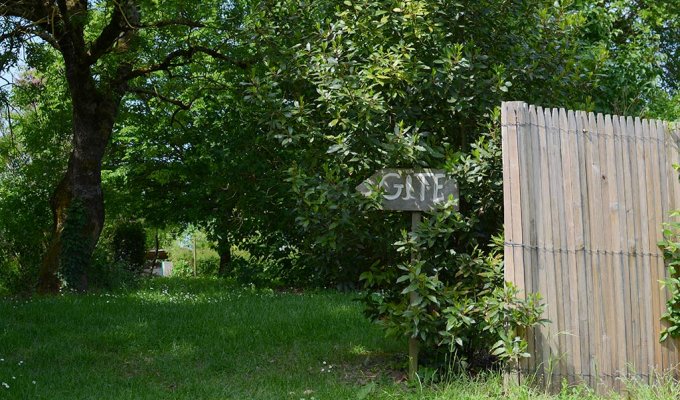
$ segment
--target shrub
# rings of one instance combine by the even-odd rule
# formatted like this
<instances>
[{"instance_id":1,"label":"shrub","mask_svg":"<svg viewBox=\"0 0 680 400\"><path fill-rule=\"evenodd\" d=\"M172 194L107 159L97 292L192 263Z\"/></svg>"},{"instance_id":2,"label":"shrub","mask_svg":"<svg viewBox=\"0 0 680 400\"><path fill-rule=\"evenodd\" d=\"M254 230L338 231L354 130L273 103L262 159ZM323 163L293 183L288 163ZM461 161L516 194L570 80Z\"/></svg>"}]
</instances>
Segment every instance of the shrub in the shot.
<instances>
[{"instance_id":1,"label":"shrub","mask_svg":"<svg viewBox=\"0 0 680 400\"><path fill-rule=\"evenodd\" d=\"M680 337L680 222L671 222L664 225L664 240L659 243L659 247L663 252L667 267L667 278L660 282L666 287L670 294L669 298L666 305L666 310L661 319L667 323L661 333L660 340L663 341L671 337ZM680 217L680 209L671 213L671 217Z\"/></svg>"},{"instance_id":2,"label":"shrub","mask_svg":"<svg viewBox=\"0 0 680 400\"><path fill-rule=\"evenodd\" d=\"M207 248L198 248L196 255L196 268L197 276L212 277L217 276L219 268L219 257L215 251ZM170 251L170 258L173 263L173 276L188 277L193 275L193 251L185 248L177 248Z\"/></svg>"},{"instance_id":3,"label":"shrub","mask_svg":"<svg viewBox=\"0 0 680 400\"><path fill-rule=\"evenodd\" d=\"M472 147L471 153L457 155L448 166L460 186L460 212L454 201L450 201L425 217L422 223L412 232L402 231L401 239L394 244L401 261L395 264L375 262L371 270L360 275L367 290L362 298L368 316L383 326L390 335L416 337L423 343L423 361L430 364L443 363L453 353L459 362L455 367L478 368L493 366L498 361L509 360L527 356L523 330L544 322L541 318L542 308L539 295L527 295L526 299L519 298L517 289L503 280L502 239L489 238L486 233L502 213L500 208L502 193L502 170L499 165L500 149L497 136L490 134L481 137Z\"/></svg>"},{"instance_id":4,"label":"shrub","mask_svg":"<svg viewBox=\"0 0 680 400\"><path fill-rule=\"evenodd\" d=\"M145 263L146 249L146 234L143 225L138 222L121 222L114 228L113 239L113 252L114 262L121 264L132 273L139 274L143 271Z\"/></svg>"}]
</instances>

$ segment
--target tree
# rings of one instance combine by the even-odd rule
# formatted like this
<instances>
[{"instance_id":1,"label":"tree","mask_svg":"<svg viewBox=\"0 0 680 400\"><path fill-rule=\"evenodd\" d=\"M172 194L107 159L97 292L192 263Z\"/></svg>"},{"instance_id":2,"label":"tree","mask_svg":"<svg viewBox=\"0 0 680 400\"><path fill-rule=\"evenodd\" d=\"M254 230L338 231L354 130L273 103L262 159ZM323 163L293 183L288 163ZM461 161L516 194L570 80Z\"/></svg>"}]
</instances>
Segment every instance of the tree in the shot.
<instances>
[{"instance_id":1,"label":"tree","mask_svg":"<svg viewBox=\"0 0 680 400\"><path fill-rule=\"evenodd\" d=\"M51 1L33 0L10 0L0 2L1 68L16 64L20 48L37 41L50 45L60 55L72 109L71 150L66 171L50 198L54 224L50 243L40 269L38 290L42 292L56 292L60 285L57 273L60 268L71 268L79 277L71 285L82 290L87 288L86 268L102 230L104 222L104 201L101 176L102 161L125 95L130 93L156 96L181 106L182 102L159 94L154 84L155 76L161 72L176 79L186 79L192 72L190 67L197 58L211 57L246 69L247 64L241 56L231 52L231 41L220 38L226 32L237 32L239 9L229 3L207 2L184 4L180 1L162 3L142 0L108 1L64 0ZM67 239L62 234L72 232Z\"/></svg>"}]
</instances>

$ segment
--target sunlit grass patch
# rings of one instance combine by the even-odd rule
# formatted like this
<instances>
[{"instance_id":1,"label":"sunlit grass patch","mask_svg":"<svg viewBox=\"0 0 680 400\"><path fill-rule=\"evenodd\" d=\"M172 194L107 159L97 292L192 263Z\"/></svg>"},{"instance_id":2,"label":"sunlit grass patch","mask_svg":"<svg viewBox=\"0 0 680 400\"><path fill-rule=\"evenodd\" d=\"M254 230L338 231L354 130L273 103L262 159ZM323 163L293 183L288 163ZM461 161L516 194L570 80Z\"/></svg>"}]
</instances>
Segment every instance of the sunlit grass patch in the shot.
<instances>
[{"instance_id":1,"label":"sunlit grass patch","mask_svg":"<svg viewBox=\"0 0 680 400\"><path fill-rule=\"evenodd\" d=\"M0 399L334 399L585 399L598 397L584 389L568 389L558 396L551 396L526 386L503 388L501 376L453 377L435 385L427 384L424 369L421 384L404 382L405 342L385 339L381 330L362 317L360 304L353 300L353 295L334 292L282 292L241 287L215 279L151 279L132 291L0 301ZM678 384L668 379L660 387L649 387L632 382L628 384L633 399L676 399Z\"/></svg>"}]
</instances>

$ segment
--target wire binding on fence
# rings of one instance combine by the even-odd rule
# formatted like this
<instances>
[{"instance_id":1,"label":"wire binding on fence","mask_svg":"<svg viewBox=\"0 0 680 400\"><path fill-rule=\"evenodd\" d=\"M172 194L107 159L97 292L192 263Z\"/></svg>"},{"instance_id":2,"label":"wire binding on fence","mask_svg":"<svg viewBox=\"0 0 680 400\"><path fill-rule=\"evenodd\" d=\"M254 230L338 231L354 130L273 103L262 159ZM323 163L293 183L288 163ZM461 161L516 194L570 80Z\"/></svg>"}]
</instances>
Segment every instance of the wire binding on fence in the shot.
<instances>
[{"instance_id":1,"label":"wire binding on fence","mask_svg":"<svg viewBox=\"0 0 680 400\"><path fill-rule=\"evenodd\" d=\"M544 251L550 253L569 254L584 253L590 255L610 255L633 256L642 256L663 258L663 254L661 253L642 252L634 251L631 252L627 251L612 251L596 249L595 250L586 248L578 249L573 249L553 248L545 246L538 246L506 241L503 243L506 247L527 249L528 250L533 250Z\"/></svg>"},{"instance_id":2,"label":"wire binding on fence","mask_svg":"<svg viewBox=\"0 0 680 400\"><path fill-rule=\"evenodd\" d=\"M589 138L593 137L625 141L653 142L663 144L673 143L673 142L677 143L678 141L667 138L650 137L642 136L608 134L599 132L595 132L585 129L579 131L566 129L566 130L559 127L554 127L527 122L526 123L502 124L501 127L515 127L517 128L530 126L545 129L547 132L551 130L568 135L573 135L578 136L578 135Z\"/></svg>"}]
</instances>

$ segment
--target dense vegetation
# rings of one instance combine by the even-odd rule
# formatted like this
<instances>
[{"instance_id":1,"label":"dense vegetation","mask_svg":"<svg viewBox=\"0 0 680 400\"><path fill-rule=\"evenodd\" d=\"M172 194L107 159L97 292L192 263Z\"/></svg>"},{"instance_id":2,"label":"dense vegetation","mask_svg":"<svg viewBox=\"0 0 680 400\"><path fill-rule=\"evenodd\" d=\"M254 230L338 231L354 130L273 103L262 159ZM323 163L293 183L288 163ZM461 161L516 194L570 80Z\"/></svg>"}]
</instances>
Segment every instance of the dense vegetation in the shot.
<instances>
[{"instance_id":1,"label":"dense vegetation","mask_svg":"<svg viewBox=\"0 0 680 400\"><path fill-rule=\"evenodd\" d=\"M428 363L438 366L453 352L462 365L486 367L496 359L523 356L524 348L517 331L539 322L539 299L517 300L514 288L504 285L498 244L502 221L499 102L518 99L542 105L675 120L679 117L677 35L680 10L677 2L647 2L634 0L504 1L395 0L297 1L170 2L125 1L34 3L25 0L0 2L0 69L4 71L0 98L0 294L30 294L36 291L109 289L134 282L141 268L139 225L146 229L146 249L154 246L159 236L186 239L189 232L203 231L205 256L197 272L231 278L261 286L362 288L366 314L397 336L418 336L426 345ZM377 169L396 166L444 168L458 180L461 192L460 204L451 203L426 216L414 234L405 234L409 215L376 211L376 200L358 195L353 188ZM190 275L187 258L179 273ZM416 260L409 255L414 248L422 255ZM406 294L415 292L417 301L407 301Z\"/></svg>"}]
</instances>

